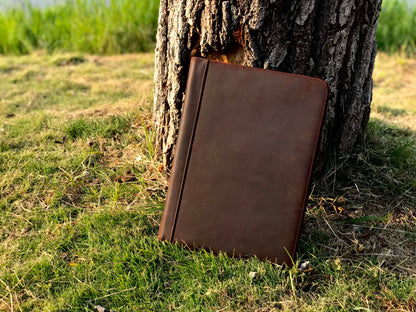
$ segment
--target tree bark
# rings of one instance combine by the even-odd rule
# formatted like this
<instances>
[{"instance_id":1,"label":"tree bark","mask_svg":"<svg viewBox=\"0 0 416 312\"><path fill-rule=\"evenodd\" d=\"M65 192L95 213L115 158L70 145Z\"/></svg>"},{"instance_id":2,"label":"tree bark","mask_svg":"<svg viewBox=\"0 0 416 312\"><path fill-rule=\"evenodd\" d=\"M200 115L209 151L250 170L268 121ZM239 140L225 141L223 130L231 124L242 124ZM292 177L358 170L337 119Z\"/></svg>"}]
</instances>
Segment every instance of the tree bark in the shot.
<instances>
[{"instance_id":1,"label":"tree bark","mask_svg":"<svg viewBox=\"0 0 416 312\"><path fill-rule=\"evenodd\" d=\"M214 0L161 0L156 52L154 114L156 137L156 149L165 166L169 169L173 159L180 120L190 58L195 55L240 64L321 78L329 84L329 97L317 155L317 168L321 167L335 158L348 155L363 135L369 118L372 93L372 75L376 51L375 35L382 0L295 0L291 1L275 0L253 0L249 1L233 0L224 1Z\"/></svg>"}]
</instances>

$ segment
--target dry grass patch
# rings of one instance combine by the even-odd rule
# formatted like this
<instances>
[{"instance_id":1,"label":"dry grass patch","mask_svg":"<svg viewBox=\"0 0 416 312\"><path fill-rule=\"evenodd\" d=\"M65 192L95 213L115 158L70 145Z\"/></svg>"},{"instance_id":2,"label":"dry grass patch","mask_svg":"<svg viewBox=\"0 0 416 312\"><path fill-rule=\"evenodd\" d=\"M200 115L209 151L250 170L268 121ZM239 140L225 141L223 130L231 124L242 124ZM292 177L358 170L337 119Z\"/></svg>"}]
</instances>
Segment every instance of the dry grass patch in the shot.
<instances>
[{"instance_id":1,"label":"dry grass patch","mask_svg":"<svg viewBox=\"0 0 416 312\"><path fill-rule=\"evenodd\" d=\"M0 110L6 114L26 114L31 112L40 111L59 116L73 114L68 117L77 117L84 109L86 114L90 114L95 111L99 114L118 115L128 111L132 111L136 107L142 107L152 96L153 54L133 55L127 55L123 57L83 56L82 55L68 54L51 57L43 53L39 53L34 55L21 57L13 57L0 59L0 71L4 82L0 88L2 95L0 102Z\"/></svg>"},{"instance_id":2,"label":"dry grass patch","mask_svg":"<svg viewBox=\"0 0 416 312\"><path fill-rule=\"evenodd\" d=\"M416 74L416 59L407 57L403 55L397 54L390 56L384 53L378 53L373 77L374 79L374 88L372 108L372 117L380 120L389 124L394 124L401 127L408 128L413 131L416 131Z\"/></svg>"}]
</instances>

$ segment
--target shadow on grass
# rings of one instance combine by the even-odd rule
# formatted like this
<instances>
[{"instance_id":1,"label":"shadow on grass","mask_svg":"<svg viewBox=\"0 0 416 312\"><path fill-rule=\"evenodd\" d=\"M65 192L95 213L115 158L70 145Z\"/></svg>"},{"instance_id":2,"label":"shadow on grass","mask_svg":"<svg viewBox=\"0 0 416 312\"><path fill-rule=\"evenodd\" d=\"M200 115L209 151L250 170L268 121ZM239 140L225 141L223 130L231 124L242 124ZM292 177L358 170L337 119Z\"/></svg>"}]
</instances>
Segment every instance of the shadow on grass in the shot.
<instances>
[{"instance_id":1,"label":"shadow on grass","mask_svg":"<svg viewBox=\"0 0 416 312\"><path fill-rule=\"evenodd\" d=\"M375 110L379 113L384 114L396 117L399 116L404 116L409 114L409 112L407 110L403 109L392 108L387 106L380 106Z\"/></svg>"},{"instance_id":2,"label":"shadow on grass","mask_svg":"<svg viewBox=\"0 0 416 312\"><path fill-rule=\"evenodd\" d=\"M416 248L416 214L414 210L416 203L416 133L387 124L379 120L373 120L369 123L365 141L350 158L344 159L315 185L309 199L305 218L303 234L301 238L299 255L303 258L317 257L321 259L339 258L354 262L374 261L382 266L399 271L415 272Z\"/></svg>"}]
</instances>

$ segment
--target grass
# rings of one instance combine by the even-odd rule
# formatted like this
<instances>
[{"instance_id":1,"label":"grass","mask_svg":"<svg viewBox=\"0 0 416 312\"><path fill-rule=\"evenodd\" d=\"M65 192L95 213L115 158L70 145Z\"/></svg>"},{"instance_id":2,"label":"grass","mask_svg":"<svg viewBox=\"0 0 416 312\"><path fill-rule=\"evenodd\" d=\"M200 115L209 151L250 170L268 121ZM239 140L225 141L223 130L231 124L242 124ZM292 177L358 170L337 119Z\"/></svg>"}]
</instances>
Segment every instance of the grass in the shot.
<instances>
[{"instance_id":1,"label":"grass","mask_svg":"<svg viewBox=\"0 0 416 312\"><path fill-rule=\"evenodd\" d=\"M43 9L27 5L0 11L0 54L16 55L27 54L39 49L44 49L51 53L55 51L84 52L98 54L115 54L148 51L153 50L157 25L159 1L155 0L74 0L76 1L66 0L63 4L59 4ZM392 53L400 51L413 55L416 51L416 6L410 6L406 0L384 0L377 33L378 50Z\"/></svg>"},{"instance_id":2,"label":"grass","mask_svg":"<svg viewBox=\"0 0 416 312\"><path fill-rule=\"evenodd\" d=\"M409 4L409 2L405 0L384 0L382 4L382 9L376 36L379 50L391 53L401 51L410 54L416 54L416 6Z\"/></svg>"},{"instance_id":3,"label":"grass","mask_svg":"<svg viewBox=\"0 0 416 312\"><path fill-rule=\"evenodd\" d=\"M98 306L117 311L294 311L414 311L416 307L416 213L416 150L413 112L415 97L412 89L416 68L411 66L400 69L399 63L413 64L414 60L397 56L379 55L376 66L374 108L364 147L348 159L342 160L333 171L316 183L310 196L298 255L294 268L280 267L254 258L236 259L199 250L193 252L175 245L158 242L156 237L167 189L167 173L155 159L152 144L151 104L152 100L153 54L114 56L86 56L79 54L57 54L51 57L42 53L0 59L0 230L0 311L97 311Z\"/></svg>"},{"instance_id":4,"label":"grass","mask_svg":"<svg viewBox=\"0 0 416 312\"><path fill-rule=\"evenodd\" d=\"M65 2L45 8L34 7L29 4L5 10L0 12L0 54L26 54L38 49L45 49L50 52L57 51L67 51L86 52L98 54L113 54L149 51L153 49L156 30L159 4L157 0L113 0L109 1L105 0L66 0Z\"/></svg>"},{"instance_id":5,"label":"grass","mask_svg":"<svg viewBox=\"0 0 416 312\"><path fill-rule=\"evenodd\" d=\"M373 112L373 116L382 121L388 122L392 124L401 125L413 131L416 131L416 125L414 116L416 115L416 89L411 87L416 83L414 76L416 68L416 59L404 57L403 55L398 54L391 56L384 54L379 54L377 59L378 63L378 69L374 74L374 84L377 91L374 93Z\"/></svg>"}]
</instances>

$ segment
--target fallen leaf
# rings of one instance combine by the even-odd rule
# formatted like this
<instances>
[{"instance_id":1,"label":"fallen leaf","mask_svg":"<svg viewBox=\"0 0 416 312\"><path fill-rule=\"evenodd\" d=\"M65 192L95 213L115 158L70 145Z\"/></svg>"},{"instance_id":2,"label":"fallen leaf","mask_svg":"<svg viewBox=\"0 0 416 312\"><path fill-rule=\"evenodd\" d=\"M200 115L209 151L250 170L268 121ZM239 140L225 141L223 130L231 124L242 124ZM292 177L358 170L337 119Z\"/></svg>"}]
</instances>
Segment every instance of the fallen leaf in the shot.
<instances>
[{"instance_id":1,"label":"fallen leaf","mask_svg":"<svg viewBox=\"0 0 416 312\"><path fill-rule=\"evenodd\" d=\"M253 279L256 277L257 273L258 272L250 272L249 275L250 278Z\"/></svg>"},{"instance_id":2,"label":"fallen leaf","mask_svg":"<svg viewBox=\"0 0 416 312\"><path fill-rule=\"evenodd\" d=\"M136 181L137 181L137 178L133 175L122 175L124 176L120 176L114 179L114 181L121 183Z\"/></svg>"},{"instance_id":3,"label":"fallen leaf","mask_svg":"<svg viewBox=\"0 0 416 312\"><path fill-rule=\"evenodd\" d=\"M106 309L106 308L99 305L95 305L94 308L99 312L108 312L110 311Z\"/></svg>"},{"instance_id":4,"label":"fallen leaf","mask_svg":"<svg viewBox=\"0 0 416 312\"><path fill-rule=\"evenodd\" d=\"M339 270L341 269L341 260L338 258L337 257L334 261L335 266L336 264L336 269Z\"/></svg>"},{"instance_id":5,"label":"fallen leaf","mask_svg":"<svg viewBox=\"0 0 416 312\"><path fill-rule=\"evenodd\" d=\"M299 270L302 271L300 272L308 270L310 267L310 261L304 261L306 262L302 262L299 266Z\"/></svg>"}]
</instances>

